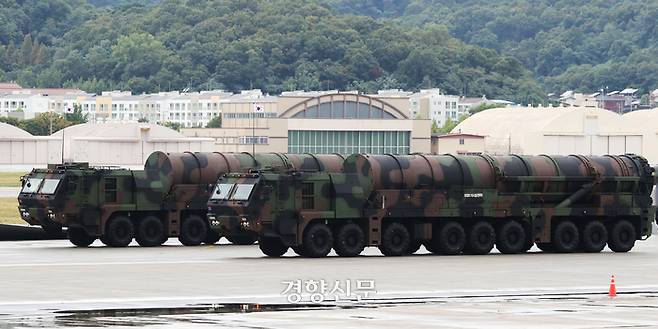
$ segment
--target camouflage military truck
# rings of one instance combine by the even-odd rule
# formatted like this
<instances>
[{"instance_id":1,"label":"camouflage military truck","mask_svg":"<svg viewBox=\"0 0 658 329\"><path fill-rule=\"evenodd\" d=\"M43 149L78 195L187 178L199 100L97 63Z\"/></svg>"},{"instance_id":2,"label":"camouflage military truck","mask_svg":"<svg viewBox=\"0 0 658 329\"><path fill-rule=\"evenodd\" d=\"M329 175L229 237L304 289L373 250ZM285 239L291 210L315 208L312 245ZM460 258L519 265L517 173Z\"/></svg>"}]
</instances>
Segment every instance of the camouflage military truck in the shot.
<instances>
[{"instance_id":1,"label":"camouflage military truck","mask_svg":"<svg viewBox=\"0 0 658 329\"><path fill-rule=\"evenodd\" d=\"M76 163L52 166L48 169L36 169L23 178L23 186L18 198L20 216L29 223L41 225L46 228L67 227L69 239L75 246L88 246L98 238L107 245L118 247L128 245L134 238L142 246L158 246L171 237L177 237L185 245L198 245L202 243L215 243L220 237L218 232L209 230L206 214L207 200L219 175L228 172L247 171L260 165L267 167L266 163L258 164L253 156L248 154L192 153L170 153L154 152L148 157L143 171L106 167L93 168L83 163ZM227 236L233 243L250 244L256 240L254 234L243 236Z\"/></svg>"},{"instance_id":2,"label":"camouflage military truck","mask_svg":"<svg viewBox=\"0 0 658 329\"><path fill-rule=\"evenodd\" d=\"M208 216L212 228L225 235L251 235L256 236L257 231L247 225L251 223L245 216L240 216L232 210L232 205L245 205L246 201L249 211L266 212L277 212L273 209L266 208L272 206L272 200L260 199L250 200L252 193L263 193L267 195L279 195L278 191L284 193L292 182L291 178L302 174L324 172L338 173L342 171L345 158L338 154L325 154L321 155L305 154L286 154L281 156L283 160L278 167L263 168L257 171L243 174L237 173L231 173L220 176L214 190L209 199L208 208L210 212ZM283 179L275 185L262 186L258 183L263 173ZM222 220L229 222L220 225L214 213L231 211L233 216L221 216ZM283 213L288 210L280 208ZM276 187L278 192L272 191ZM255 186L259 192L254 191Z\"/></svg>"},{"instance_id":3,"label":"camouflage military truck","mask_svg":"<svg viewBox=\"0 0 658 329\"><path fill-rule=\"evenodd\" d=\"M339 256L357 256L367 246L377 246L384 255L396 256L414 253L422 245L435 254L488 254L494 246L501 252L509 254L526 252L535 244L544 251L559 252L600 252L606 245L614 252L626 252L632 249L636 240L649 238L656 211L650 196L654 183L653 170L642 157L633 155L609 156L493 156L411 155L405 156L356 154L345 159L343 172L267 172L224 175L217 185L218 194L209 200L209 216L212 226L225 231L252 231L258 234L260 248L268 256L279 257L291 247L301 256L324 257L333 249Z\"/></svg>"}]
</instances>

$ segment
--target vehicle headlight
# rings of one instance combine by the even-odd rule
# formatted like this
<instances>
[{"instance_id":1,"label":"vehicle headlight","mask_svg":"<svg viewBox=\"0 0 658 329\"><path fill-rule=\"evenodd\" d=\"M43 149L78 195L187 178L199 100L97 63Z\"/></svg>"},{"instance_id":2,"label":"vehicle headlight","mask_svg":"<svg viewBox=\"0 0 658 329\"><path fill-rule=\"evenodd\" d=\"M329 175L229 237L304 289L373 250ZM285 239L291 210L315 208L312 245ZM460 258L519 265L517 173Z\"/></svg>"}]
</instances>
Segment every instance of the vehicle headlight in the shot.
<instances>
[{"instance_id":1,"label":"vehicle headlight","mask_svg":"<svg viewBox=\"0 0 658 329\"><path fill-rule=\"evenodd\" d=\"M55 215L52 210L48 210L47 216L49 218L47 219L54 220L55 216Z\"/></svg>"},{"instance_id":2,"label":"vehicle headlight","mask_svg":"<svg viewBox=\"0 0 658 329\"><path fill-rule=\"evenodd\" d=\"M250 225L248 219L246 217L242 217L240 223L241 227L248 228Z\"/></svg>"}]
</instances>

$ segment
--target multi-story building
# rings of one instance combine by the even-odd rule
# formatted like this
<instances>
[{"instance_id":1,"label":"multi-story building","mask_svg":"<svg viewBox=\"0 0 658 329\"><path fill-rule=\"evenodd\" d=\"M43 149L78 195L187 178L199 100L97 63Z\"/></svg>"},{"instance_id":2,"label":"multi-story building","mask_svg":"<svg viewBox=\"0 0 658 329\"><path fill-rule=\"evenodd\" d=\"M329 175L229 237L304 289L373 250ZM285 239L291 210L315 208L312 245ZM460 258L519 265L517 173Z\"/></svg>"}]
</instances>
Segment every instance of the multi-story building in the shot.
<instances>
[{"instance_id":1,"label":"multi-story building","mask_svg":"<svg viewBox=\"0 0 658 329\"><path fill-rule=\"evenodd\" d=\"M559 102L565 107L598 107L597 98L601 94L599 93L588 94L582 93L577 93L573 91L569 90L560 95Z\"/></svg>"},{"instance_id":2,"label":"multi-story building","mask_svg":"<svg viewBox=\"0 0 658 329\"><path fill-rule=\"evenodd\" d=\"M68 108L72 107L76 99L86 93L77 89L46 88L23 88L16 84L10 83L0 83L0 116L10 116L22 119L31 119L37 114L52 111L62 113Z\"/></svg>"},{"instance_id":3,"label":"multi-story building","mask_svg":"<svg viewBox=\"0 0 658 329\"><path fill-rule=\"evenodd\" d=\"M462 106L459 106L460 96L441 94L440 89L423 89L416 93L410 95L410 109L412 118L426 119L430 119L439 126L443 126L448 120L457 121L463 115L468 113L468 109Z\"/></svg>"},{"instance_id":4,"label":"multi-story building","mask_svg":"<svg viewBox=\"0 0 658 329\"><path fill-rule=\"evenodd\" d=\"M627 88L621 91L615 91L607 92L604 90L594 93L577 93L573 91L567 91L560 95L560 102L563 107L598 107L618 113L624 113L636 110L641 108L640 100L636 94L639 89Z\"/></svg>"},{"instance_id":5,"label":"multi-story building","mask_svg":"<svg viewBox=\"0 0 658 329\"><path fill-rule=\"evenodd\" d=\"M221 111L221 104L233 95L222 91L204 91L197 93L164 92L155 94L133 95L129 92L121 91L112 91L110 92L103 92L100 96L92 95L77 98L75 102L81 105L83 113L87 114L90 122L135 122L143 120L153 123L163 124L167 122L177 123L184 127L205 127L212 118L218 116Z\"/></svg>"}]
</instances>

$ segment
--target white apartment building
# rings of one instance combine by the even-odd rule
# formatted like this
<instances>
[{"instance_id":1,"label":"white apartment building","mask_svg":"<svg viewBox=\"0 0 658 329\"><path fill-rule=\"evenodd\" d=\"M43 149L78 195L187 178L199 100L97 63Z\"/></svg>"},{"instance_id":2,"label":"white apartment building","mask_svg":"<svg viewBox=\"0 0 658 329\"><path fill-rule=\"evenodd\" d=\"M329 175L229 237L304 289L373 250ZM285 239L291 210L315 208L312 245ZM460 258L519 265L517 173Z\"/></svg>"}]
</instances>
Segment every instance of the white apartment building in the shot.
<instances>
[{"instance_id":1,"label":"white apartment building","mask_svg":"<svg viewBox=\"0 0 658 329\"><path fill-rule=\"evenodd\" d=\"M424 119L428 118L440 126L444 125L448 119L454 121L458 120L461 115L468 113L468 106L459 106L461 97L453 95L443 95L438 88L434 89L422 89L418 92L410 95L410 113L412 118Z\"/></svg>"},{"instance_id":2,"label":"white apartment building","mask_svg":"<svg viewBox=\"0 0 658 329\"><path fill-rule=\"evenodd\" d=\"M164 92L155 94L132 95L129 91L112 91L103 93L99 96L95 95L89 95L76 99L75 103L80 104L84 114L88 114L89 122L136 122L141 119L153 123L163 124L167 122L177 123L184 127L205 127L211 119L218 116L221 112L221 104L231 98L233 94L222 91L204 91L197 93Z\"/></svg>"}]
</instances>

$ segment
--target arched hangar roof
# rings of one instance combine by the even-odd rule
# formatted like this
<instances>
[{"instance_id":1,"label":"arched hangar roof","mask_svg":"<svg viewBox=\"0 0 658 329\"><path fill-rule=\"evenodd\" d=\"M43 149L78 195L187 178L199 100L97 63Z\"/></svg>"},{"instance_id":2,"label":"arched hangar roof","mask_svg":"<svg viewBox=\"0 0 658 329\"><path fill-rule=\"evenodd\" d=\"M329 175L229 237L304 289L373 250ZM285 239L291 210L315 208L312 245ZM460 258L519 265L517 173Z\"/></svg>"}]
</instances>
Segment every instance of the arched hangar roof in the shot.
<instances>
[{"instance_id":1,"label":"arched hangar roof","mask_svg":"<svg viewBox=\"0 0 658 329\"><path fill-rule=\"evenodd\" d=\"M627 113L622 116L622 121L624 125L630 127L635 130L641 131L645 131L649 132L658 133L658 125L656 124L658 121L658 108L652 108L654 109L640 110L634 111Z\"/></svg>"},{"instance_id":2,"label":"arched hangar roof","mask_svg":"<svg viewBox=\"0 0 658 329\"><path fill-rule=\"evenodd\" d=\"M30 133L24 130L9 124L0 122L0 138L6 139L9 138L17 138L34 137Z\"/></svg>"},{"instance_id":3,"label":"arched hangar roof","mask_svg":"<svg viewBox=\"0 0 658 329\"><path fill-rule=\"evenodd\" d=\"M367 95L363 95L352 93L336 93L332 94L326 94L303 100L282 112L280 116L286 118L297 118L350 119L409 119L408 114L387 102Z\"/></svg>"},{"instance_id":4,"label":"arched hangar roof","mask_svg":"<svg viewBox=\"0 0 658 329\"><path fill-rule=\"evenodd\" d=\"M451 133L468 133L503 138L511 133L518 136L528 133L548 133L575 134L583 132L586 119L596 119L596 130L602 130L610 132L622 130L622 116L613 112L604 109L576 107L564 108L518 108L499 108L486 110L475 114L463 121L453 129Z\"/></svg>"}]
</instances>

